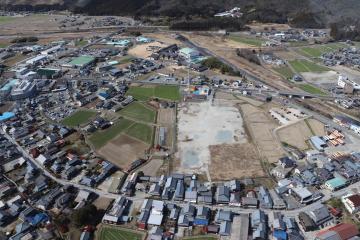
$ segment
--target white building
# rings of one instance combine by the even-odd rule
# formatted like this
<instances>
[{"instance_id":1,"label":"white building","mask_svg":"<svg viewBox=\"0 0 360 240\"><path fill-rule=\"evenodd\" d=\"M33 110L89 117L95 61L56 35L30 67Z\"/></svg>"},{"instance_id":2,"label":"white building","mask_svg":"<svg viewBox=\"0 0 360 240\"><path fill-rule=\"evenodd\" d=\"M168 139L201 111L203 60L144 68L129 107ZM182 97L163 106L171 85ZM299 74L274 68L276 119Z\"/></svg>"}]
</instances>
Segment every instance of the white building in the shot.
<instances>
[{"instance_id":1,"label":"white building","mask_svg":"<svg viewBox=\"0 0 360 240\"><path fill-rule=\"evenodd\" d=\"M337 83L338 87L343 88L345 88L346 84L352 85L353 86L355 90L360 90L360 85L355 82L351 80L346 76L342 75L341 74L338 78L338 82Z\"/></svg>"},{"instance_id":2,"label":"white building","mask_svg":"<svg viewBox=\"0 0 360 240\"><path fill-rule=\"evenodd\" d=\"M102 220L104 223L117 224L121 223L122 222L127 222L128 220L128 216L129 210L131 203L127 198L120 196L122 197L117 198L114 203L112 207L107 211Z\"/></svg>"},{"instance_id":3,"label":"white building","mask_svg":"<svg viewBox=\"0 0 360 240\"><path fill-rule=\"evenodd\" d=\"M347 194L341 198L341 200L348 212L352 214L356 213L360 211L360 194Z\"/></svg>"},{"instance_id":4,"label":"white building","mask_svg":"<svg viewBox=\"0 0 360 240\"><path fill-rule=\"evenodd\" d=\"M48 57L45 55L39 55L26 61L26 64L33 65L35 65L46 62Z\"/></svg>"}]
</instances>

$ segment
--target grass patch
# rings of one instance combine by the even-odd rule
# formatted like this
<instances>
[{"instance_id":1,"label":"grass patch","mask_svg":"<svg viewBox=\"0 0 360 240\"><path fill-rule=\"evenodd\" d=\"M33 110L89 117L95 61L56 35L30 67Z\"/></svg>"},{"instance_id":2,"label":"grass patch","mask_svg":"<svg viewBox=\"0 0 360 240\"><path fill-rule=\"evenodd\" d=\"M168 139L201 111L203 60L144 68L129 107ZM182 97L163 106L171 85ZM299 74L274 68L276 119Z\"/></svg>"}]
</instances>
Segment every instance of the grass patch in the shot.
<instances>
[{"instance_id":1,"label":"grass patch","mask_svg":"<svg viewBox=\"0 0 360 240\"><path fill-rule=\"evenodd\" d=\"M308 44L308 42L306 41L291 41L293 42L289 42L289 46L292 47L296 47L307 46Z\"/></svg>"},{"instance_id":2,"label":"grass patch","mask_svg":"<svg viewBox=\"0 0 360 240\"><path fill-rule=\"evenodd\" d=\"M327 68L311 62L306 60L292 60L294 61L289 61L290 65L293 67L296 72L322 72L329 71L331 70Z\"/></svg>"},{"instance_id":3,"label":"grass patch","mask_svg":"<svg viewBox=\"0 0 360 240\"><path fill-rule=\"evenodd\" d=\"M141 240L144 238L144 234L140 232L126 229L122 228L108 227L102 227L98 239L101 240Z\"/></svg>"},{"instance_id":4,"label":"grass patch","mask_svg":"<svg viewBox=\"0 0 360 240\"><path fill-rule=\"evenodd\" d=\"M103 131L98 131L93 134L89 139L90 141L96 149L100 148L106 144L106 143L114 138L122 132L129 128L135 122L125 119L121 119L112 126L109 128Z\"/></svg>"},{"instance_id":5,"label":"grass patch","mask_svg":"<svg viewBox=\"0 0 360 240\"><path fill-rule=\"evenodd\" d=\"M131 95L132 96L136 99L141 101L145 101L149 99L150 98L157 98L174 101L179 101L181 97L180 95L179 88L178 86L160 85L158 85L154 87L132 87L128 90L127 95Z\"/></svg>"},{"instance_id":6,"label":"grass patch","mask_svg":"<svg viewBox=\"0 0 360 240\"><path fill-rule=\"evenodd\" d=\"M228 38L233 41L240 42L238 43L243 43L249 45L259 47L263 46L262 45L265 41L263 39L257 38L246 37L230 35Z\"/></svg>"},{"instance_id":7,"label":"grass patch","mask_svg":"<svg viewBox=\"0 0 360 240\"><path fill-rule=\"evenodd\" d=\"M297 86L302 89L302 90L311 94L322 95L328 95L320 89L309 84L302 84Z\"/></svg>"},{"instance_id":8,"label":"grass patch","mask_svg":"<svg viewBox=\"0 0 360 240\"><path fill-rule=\"evenodd\" d=\"M6 48L11 44L8 43L0 43L0 48Z\"/></svg>"},{"instance_id":9,"label":"grass patch","mask_svg":"<svg viewBox=\"0 0 360 240\"><path fill-rule=\"evenodd\" d=\"M89 122L90 119L96 115L96 112L84 110L80 110L78 111L77 111L73 114L67 117L61 121L61 123L69 127L75 127Z\"/></svg>"},{"instance_id":10,"label":"grass patch","mask_svg":"<svg viewBox=\"0 0 360 240\"><path fill-rule=\"evenodd\" d=\"M156 112L155 111L138 102L134 102L125 108L118 112L121 114L121 115L138 120L146 122L154 122L156 114Z\"/></svg>"},{"instance_id":11,"label":"grass patch","mask_svg":"<svg viewBox=\"0 0 360 240\"><path fill-rule=\"evenodd\" d=\"M162 99L166 99L176 101L180 100L181 95L180 97L179 87L177 86L159 85L155 87L155 97Z\"/></svg>"},{"instance_id":12,"label":"grass patch","mask_svg":"<svg viewBox=\"0 0 360 240\"><path fill-rule=\"evenodd\" d=\"M15 17L5 16L0 16L0 24L5 23L6 23L13 20L14 18Z\"/></svg>"},{"instance_id":13,"label":"grass patch","mask_svg":"<svg viewBox=\"0 0 360 240\"><path fill-rule=\"evenodd\" d=\"M149 144L153 143L152 142L153 134L153 127L149 126L145 124L140 123L136 123L132 125L127 129L126 133L131 136Z\"/></svg>"},{"instance_id":14,"label":"grass patch","mask_svg":"<svg viewBox=\"0 0 360 240\"><path fill-rule=\"evenodd\" d=\"M321 45L317 45L310 47L304 47L299 50L300 54L301 54L308 57L318 58L322 56L325 53L332 52L344 47L347 47L347 45L342 43L330 43L328 44Z\"/></svg>"},{"instance_id":15,"label":"grass patch","mask_svg":"<svg viewBox=\"0 0 360 240\"><path fill-rule=\"evenodd\" d=\"M284 77L284 78L289 79L291 79L294 75L293 71L287 66L282 66L284 67L273 68L273 70L274 70Z\"/></svg>"},{"instance_id":16,"label":"grass patch","mask_svg":"<svg viewBox=\"0 0 360 240\"><path fill-rule=\"evenodd\" d=\"M76 47L82 47L86 45L87 43L88 45L88 41L84 40L78 40L80 41L76 41L75 44Z\"/></svg>"},{"instance_id":17,"label":"grass patch","mask_svg":"<svg viewBox=\"0 0 360 240\"><path fill-rule=\"evenodd\" d=\"M129 95L133 96L136 99L141 101L145 101L154 96L154 91L155 91L153 87L130 87L126 94Z\"/></svg>"}]
</instances>

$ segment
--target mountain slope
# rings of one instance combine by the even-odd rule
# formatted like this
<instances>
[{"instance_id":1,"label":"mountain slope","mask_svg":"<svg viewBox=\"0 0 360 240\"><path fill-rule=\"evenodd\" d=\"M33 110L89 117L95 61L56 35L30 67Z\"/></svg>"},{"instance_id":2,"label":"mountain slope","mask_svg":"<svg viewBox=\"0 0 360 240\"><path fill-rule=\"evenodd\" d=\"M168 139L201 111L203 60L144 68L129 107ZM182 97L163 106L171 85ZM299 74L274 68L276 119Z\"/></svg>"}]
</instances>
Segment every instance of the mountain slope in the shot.
<instances>
[{"instance_id":1,"label":"mountain slope","mask_svg":"<svg viewBox=\"0 0 360 240\"><path fill-rule=\"evenodd\" d=\"M174 17L193 16L211 16L215 13L221 11L237 6L241 7L247 14L248 20L273 21L283 22L289 19L299 20L299 24L318 24L323 25L346 18L360 19L358 12L360 11L360 0L205 0L104 0L0 0L0 8L12 10L38 10L61 9L68 9L77 12L85 13L93 15L109 15L113 14L120 15L136 15L141 16L154 15L158 15Z\"/></svg>"}]
</instances>

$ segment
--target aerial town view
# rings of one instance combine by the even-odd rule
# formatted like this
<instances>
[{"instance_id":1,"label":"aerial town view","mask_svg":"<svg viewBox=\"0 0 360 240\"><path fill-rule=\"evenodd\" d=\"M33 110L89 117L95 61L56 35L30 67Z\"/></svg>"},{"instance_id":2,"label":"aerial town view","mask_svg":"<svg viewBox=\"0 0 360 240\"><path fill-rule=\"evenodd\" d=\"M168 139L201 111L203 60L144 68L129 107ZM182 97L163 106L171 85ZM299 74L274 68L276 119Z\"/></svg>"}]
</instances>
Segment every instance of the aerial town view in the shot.
<instances>
[{"instance_id":1,"label":"aerial town view","mask_svg":"<svg viewBox=\"0 0 360 240\"><path fill-rule=\"evenodd\" d=\"M360 240L360 15L360 1L346 0L192 0L0 0L0 240L294 240Z\"/></svg>"}]
</instances>

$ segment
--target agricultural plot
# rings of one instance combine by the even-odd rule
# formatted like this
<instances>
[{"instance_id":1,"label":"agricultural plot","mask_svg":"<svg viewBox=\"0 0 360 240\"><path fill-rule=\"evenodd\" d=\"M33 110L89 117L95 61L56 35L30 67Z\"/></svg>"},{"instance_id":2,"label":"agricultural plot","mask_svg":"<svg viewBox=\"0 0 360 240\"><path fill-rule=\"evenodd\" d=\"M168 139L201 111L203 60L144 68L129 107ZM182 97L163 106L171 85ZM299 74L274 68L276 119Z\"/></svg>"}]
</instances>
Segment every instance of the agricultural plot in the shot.
<instances>
[{"instance_id":1,"label":"agricultural plot","mask_svg":"<svg viewBox=\"0 0 360 240\"><path fill-rule=\"evenodd\" d=\"M294 74L292 70L287 66L285 66L281 67L273 68L273 70L277 72L285 78L287 79L291 79L292 78Z\"/></svg>"},{"instance_id":2,"label":"agricultural plot","mask_svg":"<svg viewBox=\"0 0 360 240\"><path fill-rule=\"evenodd\" d=\"M174 101L176 101L180 100L181 95L180 97L179 87L175 86L161 85L157 85L159 86L155 87L155 91L154 96L161 99L166 99Z\"/></svg>"},{"instance_id":3,"label":"agricultural plot","mask_svg":"<svg viewBox=\"0 0 360 240\"><path fill-rule=\"evenodd\" d=\"M320 89L309 84L302 84L297 86L302 89L302 90L311 94L324 95L328 95Z\"/></svg>"},{"instance_id":4,"label":"agricultural plot","mask_svg":"<svg viewBox=\"0 0 360 240\"><path fill-rule=\"evenodd\" d=\"M159 86L139 87L130 87L129 92L128 90L127 95L131 95L132 96L136 99L141 101L145 101L152 97L157 98L174 101L176 101L180 100L180 95L179 88L178 86L158 85Z\"/></svg>"},{"instance_id":5,"label":"agricultural plot","mask_svg":"<svg viewBox=\"0 0 360 240\"><path fill-rule=\"evenodd\" d=\"M3 23L5 23L11 21L15 19L14 17L6 16L0 16L0 24Z\"/></svg>"},{"instance_id":6,"label":"agricultural plot","mask_svg":"<svg viewBox=\"0 0 360 240\"><path fill-rule=\"evenodd\" d=\"M135 123L128 128L126 132L128 135L140 140L146 143L150 144L152 143L153 135L153 127L148 125L139 123Z\"/></svg>"},{"instance_id":7,"label":"agricultural plot","mask_svg":"<svg viewBox=\"0 0 360 240\"><path fill-rule=\"evenodd\" d=\"M134 122L126 119L121 119L121 120L115 123L114 125L107 129L103 131L99 131L95 133L90 137L90 141L93 145L97 149L103 146L109 141L130 127Z\"/></svg>"},{"instance_id":8,"label":"agricultural plot","mask_svg":"<svg viewBox=\"0 0 360 240\"><path fill-rule=\"evenodd\" d=\"M132 119L137 120L144 122L151 122L151 123L155 121L156 113L156 112L149 107L147 107L143 104L138 102L134 102L125 108L120 111L119 113L124 116Z\"/></svg>"},{"instance_id":9,"label":"agricultural plot","mask_svg":"<svg viewBox=\"0 0 360 240\"><path fill-rule=\"evenodd\" d=\"M331 44L319 45L312 47L304 47L299 49L299 53L305 56L310 57L317 58L321 57L324 53L335 51L341 48L346 47L346 45L341 43L329 43Z\"/></svg>"},{"instance_id":10,"label":"agricultural plot","mask_svg":"<svg viewBox=\"0 0 360 240\"><path fill-rule=\"evenodd\" d=\"M97 239L102 240L140 240L144 239L145 235L144 233L132 230L125 229L123 228L107 227L103 227L100 231L99 238Z\"/></svg>"},{"instance_id":11,"label":"agricultural plot","mask_svg":"<svg viewBox=\"0 0 360 240\"><path fill-rule=\"evenodd\" d=\"M150 146L142 141L141 141L129 136L126 134L121 134L109 141L102 147L97 151L100 155L106 159L122 169L126 169L133 161L140 158L144 158L144 153Z\"/></svg>"},{"instance_id":12,"label":"agricultural plot","mask_svg":"<svg viewBox=\"0 0 360 240\"><path fill-rule=\"evenodd\" d=\"M64 119L63 120L61 123L69 127L75 127L89 122L90 119L96 115L96 112L92 111L84 110L79 110L70 116Z\"/></svg>"},{"instance_id":13,"label":"agricultural plot","mask_svg":"<svg viewBox=\"0 0 360 240\"><path fill-rule=\"evenodd\" d=\"M329 71L331 70L327 68L311 62L306 60L294 60L289 62L296 72L322 72Z\"/></svg>"},{"instance_id":14,"label":"agricultural plot","mask_svg":"<svg viewBox=\"0 0 360 240\"><path fill-rule=\"evenodd\" d=\"M264 41L263 39L247 37L239 36L230 35L229 38L229 39L234 41L253 46L258 47L263 46L261 45L265 42Z\"/></svg>"}]
</instances>

